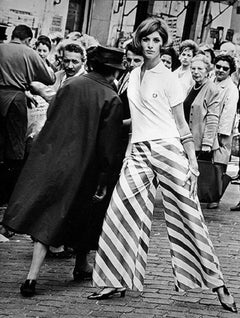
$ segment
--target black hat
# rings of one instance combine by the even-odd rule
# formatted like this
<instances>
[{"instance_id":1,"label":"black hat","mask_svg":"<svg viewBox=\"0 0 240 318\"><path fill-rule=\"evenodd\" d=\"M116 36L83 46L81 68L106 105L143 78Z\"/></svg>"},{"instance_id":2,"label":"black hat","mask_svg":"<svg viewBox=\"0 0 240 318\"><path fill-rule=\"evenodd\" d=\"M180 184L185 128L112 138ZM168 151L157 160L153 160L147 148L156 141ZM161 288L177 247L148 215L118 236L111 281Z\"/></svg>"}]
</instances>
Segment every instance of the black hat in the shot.
<instances>
[{"instance_id":1,"label":"black hat","mask_svg":"<svg viewBox=\"0 0 240 318\"><path fill-rule=\"evenodd\" d=\"M88 52L87 50L88 55L88 59L91 63L91 61L96 61L110 67L122 70L125 70L125 66L124 68L123 63L124 50L112 47L110 47L100 46L100 45L93 48L90 48Z\"/></svg>"}]
</instances>

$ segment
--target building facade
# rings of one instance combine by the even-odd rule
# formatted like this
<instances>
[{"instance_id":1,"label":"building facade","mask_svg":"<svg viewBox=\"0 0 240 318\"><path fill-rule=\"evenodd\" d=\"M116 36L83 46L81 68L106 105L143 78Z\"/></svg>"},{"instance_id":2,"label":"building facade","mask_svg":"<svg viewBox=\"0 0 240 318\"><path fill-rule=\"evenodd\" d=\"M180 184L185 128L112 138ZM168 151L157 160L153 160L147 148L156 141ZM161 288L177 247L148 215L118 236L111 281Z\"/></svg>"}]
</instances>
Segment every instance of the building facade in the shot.
<instances>
[{"instance_id":1,"label":"building facade","mask_svg":"<svg viewBox=\"0 0 240 318\"><path fill-rule=\"evenodd\" d=\"M23 23L28 25L32 28L35 37L41 34L47 34L58 31L63 35L72 31L79 31L95 37L102 45L121 46L124 41L130 38L136 27L140 22L148 16L155 14L165 19L169 26L173 42L177 48L181 40L189 38L194 40L199 43L206 42L210 44L214 44L218 41L232 38L234 33L240 32L240 0L216 1L198 1L194 0L188 1L131 0L23 0L19 1L13 0L0 0L0 8L2 15L0 18L0 23L6 23L9 25L8 32L11 33L11 28L18 24Z\"/></svg>"}]
</instances>

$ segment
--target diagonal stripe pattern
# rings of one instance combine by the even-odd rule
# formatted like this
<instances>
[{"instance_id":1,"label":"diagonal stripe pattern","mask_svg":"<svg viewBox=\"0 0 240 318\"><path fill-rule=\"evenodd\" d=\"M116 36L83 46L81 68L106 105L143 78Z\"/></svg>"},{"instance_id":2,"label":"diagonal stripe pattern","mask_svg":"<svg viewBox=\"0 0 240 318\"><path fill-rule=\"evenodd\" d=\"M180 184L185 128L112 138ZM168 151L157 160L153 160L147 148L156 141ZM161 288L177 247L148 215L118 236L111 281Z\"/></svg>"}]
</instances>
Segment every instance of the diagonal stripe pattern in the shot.
<instances>
[{"instance_id":1,"label":"diagonal stripe pattern","mask_svg":"<svg viewBox=\"0 0 240 318\"><path fill-rule=\"evenodd\" d=\"M193 288L200 288L205 289L217 287L224 284L218 260L216 255L203 217L198 199L189 198L189 184L182 186L188 170L188 161L178 138L137 143L133 145L131 156L125 160L119 181L115 188L104 222L102 232L99 241L99 246L96 256L93 274L93 286L110 287L127 287L134 290L142 291L145 273L156 190L159 185L162 193L165 217L170 245L170 252L176 290L185 290Z\"/></svg>"}]
</instances>

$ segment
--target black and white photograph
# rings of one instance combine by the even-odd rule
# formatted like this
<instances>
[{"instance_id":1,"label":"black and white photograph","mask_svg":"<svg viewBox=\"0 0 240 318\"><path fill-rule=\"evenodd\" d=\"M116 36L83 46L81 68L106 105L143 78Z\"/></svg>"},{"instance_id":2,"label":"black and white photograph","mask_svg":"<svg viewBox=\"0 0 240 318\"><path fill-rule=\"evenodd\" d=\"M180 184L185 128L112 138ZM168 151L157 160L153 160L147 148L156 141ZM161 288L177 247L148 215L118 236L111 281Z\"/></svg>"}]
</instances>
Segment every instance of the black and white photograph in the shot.
<instances>
[{"instance_id":1,"label":"black and white photograph","mask_svg":"<svg viewBox=\"0 0 240 318\"><path fill-rule=\"evenodd\" d=\"M187 1L141 0L0 0L0 303L0 317L21 318L25 317L38 318L210 318L237 317L240 309L240 0L191 0Z\"/></svg>"}]
</instances>

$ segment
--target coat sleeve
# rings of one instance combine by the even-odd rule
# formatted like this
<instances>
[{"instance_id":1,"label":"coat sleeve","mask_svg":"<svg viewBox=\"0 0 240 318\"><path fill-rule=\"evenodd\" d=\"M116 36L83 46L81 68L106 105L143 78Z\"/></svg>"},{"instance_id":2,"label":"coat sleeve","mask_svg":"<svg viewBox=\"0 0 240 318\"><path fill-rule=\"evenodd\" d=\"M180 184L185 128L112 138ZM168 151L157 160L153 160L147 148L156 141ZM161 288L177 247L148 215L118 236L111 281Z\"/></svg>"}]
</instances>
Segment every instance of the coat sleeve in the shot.
<instances>
[{"instance_id":1,"label":"coat sleeve","mask_svg":"<svg viewBox=\"0 0 240 318\"><path fill-rule=\"evenodd\" d=\"M97 157L99 160L99 171L100 171L98 183L102 185L106 185L109 177L112 171L117 154L119 145L121 141L122 117L122 104L119 97L117 96L110 101L106 101L104 106L102 112L99 129L97 143Z\"/></svg>"},{"instance_id":2,"label":"coat sleeve","mask_svg":"<svg viewBox=\"0 0 240 318\"><path fill-rule=\"evenodd\" d=\"M239 95L237 87L233 84L226 92L225 96L221 102L223 103L222 110L221 114L220 115L219 126L218 133L223 135L230 136L232 132L234 124L234 122L236 114L238 98Z\"/></svg>"},{"instance_id":3,"label":"coat sleeve","mask_svg":"<svg viewBox=\"0 0 240 318\"><path fill-rule=\"evenodd\" d=\"M219 115L220 109L220 105L219 92L217 88L217 86L214 90L214 88L209 89L206 97L204 101L206 109L207 109L206 119L206 123L203 136L202 145L213 146L213 143L216 137L218 126Z\"/></svg>"},{"instance_id":4,"label":"coat sleeve","mask_svg":"<svg viewBox=\"0 0 240 318\"><path fill-rule=\"evenodd\" d=\"M56 79L55 75L52 69L49 67L47 65L35 51L33 51L29 56L30 63L29 64L27 59L26 61L28 70L31 78L31 82L33 81L37 81L42 83L46 85L53 85Z\"/></svg>"}]
</instances>

